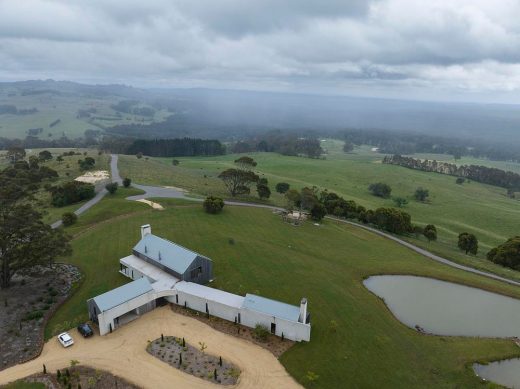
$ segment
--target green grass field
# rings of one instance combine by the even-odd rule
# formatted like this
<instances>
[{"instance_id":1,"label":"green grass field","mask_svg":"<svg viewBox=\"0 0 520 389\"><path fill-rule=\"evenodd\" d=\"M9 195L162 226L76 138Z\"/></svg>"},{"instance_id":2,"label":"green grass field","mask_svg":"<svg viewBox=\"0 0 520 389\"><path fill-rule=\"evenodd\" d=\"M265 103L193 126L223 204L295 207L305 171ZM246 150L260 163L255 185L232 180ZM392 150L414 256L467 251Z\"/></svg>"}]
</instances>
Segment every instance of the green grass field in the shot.
<instances>
[{"instance_id":1,"label":"green grass field","mask_svg":"<svg viewBox=\"0 0 520 389\"><path fill-rule=\"evenodd\" d=\"M469 367L473 361L497 359L520 355L520 350L512 342L503 340L428 336L419 334L401 324L391 314L380 299L368 292L362 285L363 278L375 274L409 274L424 275L484 288L520 298L520 288L515 287L451 268L426 259L398 245L361 229L329 220L319 227L309 223L297 228L282 222L280 217L267 210L227 206L221 215L206 215L200 205L172 200L161 200L168 209L156 212L143 204L122 200L128 194L123 191L104 199L67 231L76 236L73 242L74 254L68 261L80 266L86 277L79 290L59 310L48 324L47 335L60 323L87 318L86 299L129 281L118 273L118 259L128 254L139 238L139 225L151 223L154 233L180 243L214 259L215 286L239 294L250 292L296 304L302 296L308 297L313 326L311 343L298 344L281 357L281 361L293 377L307 387L311 387L304 377L308 370L320 375L313 388L374 387L415 388L420 387L475 387L482 384ZM329 329L331 319L339 323L336 334Z\"/></svg>"},{"instance_id":2,"label":"green grass field","mask_svg":"<svg viewBox=\"0 0 520 389\"><path fill-rule=\"evenodd\" d=\"M82 137L87 129L103 131L104 128L122 124L140 123L145 124L155 121L162 121L170 114L165 110L158 110L153 117L148 117L139 115L116 112L111 106L125 99L114 96L88 96L73 94L66 94L58 95L54 94L28 95L24 96L19 94L9 97L5 91L3 95L0 89L0 104L14 105L19 109L26 109L37 108L38 112L24 115L0 114L0 137L15 138L24 138L28 135L27 130L32 129L42 128L42 132L38 135L40 139L52 140L61 138L63 135L72 138ZM78 118L78 110L93 109L97 110L88 118ZM61 120L58 124L51 126L57 119ZM140 104L141 107L146 105Z\"/></svg>"},{"instance_id":3,"label":"green grass field","mask_svg":"<svg viewBox=\"0 0 520 389\"><path fill-rule=\"evenodd\" d=\"M429 243L424 239L409 238L413 243L462 263L520 280L520 273L492 264L484 258L489 249L519 233L520 201L505 196L505 189L473 182L457 186L454 177L433 173L415 171L397 166L381 164L382 155L370 151L368 147L356 148L354 153L345 154L341 150L341 142L327 140L322 145L328 152L325 160L281 156L273 153L261 153L251 154L258 163L257 173L268 178L273 193L275 184L282 181L290 183L293 188L315 185L323 189L328 189L369 208L396 206L391 199L382 199L371 195L367 188L370 183L382 181L392 185L392 195L408 198L409 204L403 209L412 215L413 221L418 224L435 224L439 232L438 242ZM214 157L180 158L180 165L172 167L171 158L138 159L134 156L122 156L119 163L121 172L139 183L176 186L188 189L192 193L204 195L212 194L229 197L222 183L217 177L219 172L232 166L237 154ZM462 232L474 233L480 241L480 250L476 257L466 255L457 249L457 235ZM413 200L414 191L419 185L430 190L430 201L425 204ZM285 206L285 200L281 195L274 193L268 203Z\"/></svg>"},{"instance_id":4,"label":"green grass field","mask_svg":"<svg viewBox=\"0 0 520 389\"><path fill-rule=\"evenodd\" d=\"M1 387L4 389L44 389L46 388L45 384L38 382L26 382L22 380L21 380L6 385Z\"/></svg>"}]
</instances>

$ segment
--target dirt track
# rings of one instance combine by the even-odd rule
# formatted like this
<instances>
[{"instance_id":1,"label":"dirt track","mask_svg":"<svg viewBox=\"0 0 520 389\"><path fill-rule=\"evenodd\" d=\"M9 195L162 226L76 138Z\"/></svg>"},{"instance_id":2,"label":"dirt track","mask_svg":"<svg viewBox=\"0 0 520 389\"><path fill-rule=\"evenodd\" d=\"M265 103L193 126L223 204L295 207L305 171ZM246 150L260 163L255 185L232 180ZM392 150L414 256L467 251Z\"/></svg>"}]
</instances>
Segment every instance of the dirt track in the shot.
<instances>
[{"instance_id":1,"label":"dirt track","mask_svg":"<svg viewBox=\"0 0 520 389\"><path fill-rule=\"evenodd\" d=\"M0 385L42 371L42 363L51 371L70 366L70 360L76 359L82 364L109 371L144 388L195 388L224 388L223 386L207 382L171 367L155 358L146 352L147 341L155 339L162 334L185 337L186 341L196 346L200 340L208 345L206 352L223 357L239 367L242 372L238 384L233 388L262 388L283 389L301 388L272 354L266 350L249 342L217 331L197 320L175 314L167 306L157 309L104 337L98 336L84 340L75 330L71 331L76 344L65 350L54 338L45 344L42 354L37 359L5 370L0 373Z\"/></svg>"}]
</instances>

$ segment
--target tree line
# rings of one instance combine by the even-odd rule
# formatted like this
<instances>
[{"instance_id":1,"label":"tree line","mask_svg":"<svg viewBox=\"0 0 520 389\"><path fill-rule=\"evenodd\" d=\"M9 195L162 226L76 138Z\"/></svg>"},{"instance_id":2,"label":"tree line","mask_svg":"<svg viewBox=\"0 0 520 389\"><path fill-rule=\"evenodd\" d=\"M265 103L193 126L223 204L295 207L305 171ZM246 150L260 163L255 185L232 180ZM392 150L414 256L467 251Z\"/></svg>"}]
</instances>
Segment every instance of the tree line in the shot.
<instances>
[{"instance_id":1,"label":"tree line","mask_svg":"<svg viewBox=\"0 0 520 389\"><path fill-rule=\"evenodd\" d=\"M224 155L226 150L224 145L219 140L213 140L186 138L180 139L156 139L152 140L140 139L135 140L130 144L126 150L126 154L134 154L141 153L145 155L156 157L198 156L203 156Z\"/></svg>"},{"instance_id":2,"label":"tree line","mask_svg":"<svg viewBox=\"0 0 520 389\"><path fill-rule=\"evenodd\" d=\"M356 145L366 144L379 148L379 152L385 154L403 154L426 153L446 154L454 156L456 160L462 156L470 156L478 158L488 158L494 160L498 160L520 162L520 148L515 145L485 142L473 139L465 138L450 138L416 133L385 130L365 129L351 129L338 132L337 136L341 139Z\"/></svg>"},{"instance_id":3,"label":"tree line","mask_svg":"<svg viewBox=\"0 0 520 389\"><path fill-rule=\"evenodd\" d=\"M319 139L311 136L299 136L296 134L285 134L278 131L273 131L255 138L252 138L235 142L231 147L231 152L236 153L261 152L275 152L283 155L292 156L302 156L310 158L319 158L324 152L321 147Z\"/></svg>"},{"instance_id":4,"label":"tree line","mask_svg":"<svg viewBox=\"0 0 520 389\"><path fill-rule=\"evenodd\" d=\"M423 160L410 157L405 157L400 155L384 156L383 163L396 165L412 169L430 172L434 172L449 175L460 177L487 184L501 187L509 189L520 189L520 175L516 173L499 169L476 165L459 165L433 160Z\"/></svg>"}]
</instances>

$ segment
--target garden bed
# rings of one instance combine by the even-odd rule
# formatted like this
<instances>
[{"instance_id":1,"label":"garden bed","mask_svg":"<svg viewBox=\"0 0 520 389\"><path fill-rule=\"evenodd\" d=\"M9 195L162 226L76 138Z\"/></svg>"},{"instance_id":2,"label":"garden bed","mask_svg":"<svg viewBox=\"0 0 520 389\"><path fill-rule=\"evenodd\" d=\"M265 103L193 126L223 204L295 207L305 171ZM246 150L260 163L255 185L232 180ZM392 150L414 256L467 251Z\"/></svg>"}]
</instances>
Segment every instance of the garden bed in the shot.
<instances>
[{"instance_id":1,"label":"garden bed","mask_svg":"<svg viewBox=\"0 0 520 389\"><path fill-rule=\"evenodd\" d=\"M200 348L197 348L187 343L183 338L179 338L172 336L162 336L161 338L151 341L148 345L147 350L150 354L171 366L187 373L211 382L226 385L232 385L237 384L240 371L236 366L224 360L220 357L205 353L205 343L199 343Z\"/></svg>"},{"instance_id":2,"label":"garden bed","mask_svg":"<svg viewBox=\"0 0 520 389\"><path fill-rule=\"evenodd\" d=\"M13 277L10 288L0 290L0 370L33 358L39 355L44 339L43 331L46 322L52 313L69 295L73 287L81 278L81 274L75 266L67 264L56 264L51 268L44 266L37 266L19 273Z\"/></svg>"},{"instance_id":3,"label":"garden bed","mask_svg":"<svg viewBox=\"0 0 520 389\"><path fill-rule=\"evenodd\" d=\"M43 384L46 389L86 388L107 389L117 388L120 389L139 389L139 387L130 383L129 382L106 371L93 369L87 366L75 366L69 368L60 370L59 377L57 372L39 373L20 380L15 382L22 387L22 383L38 383ZM10 388L10 384L17 388L11 383L5 386L0 386L1 389L6 388Z\"/></svg>"},{"instance_id":4,"label":"garden bed","mask_svg":"<svg viewBox=\"0 0 520 389\"><path fill-rule=\"evenodd\" d=\"M252 342L270 351L274 356L278 358L295 344L295 342L290 340L284 339L283 340L279 337L268 333L265 337L261 338L256 335L254 329L240 325L234 323L223 319L212 316L208 316L197 311L191 310L175 304L171 304L172 310L177 313L194 318L205 323L211 327L221 332L241 338Z\"/></svg>"}]
</instances>

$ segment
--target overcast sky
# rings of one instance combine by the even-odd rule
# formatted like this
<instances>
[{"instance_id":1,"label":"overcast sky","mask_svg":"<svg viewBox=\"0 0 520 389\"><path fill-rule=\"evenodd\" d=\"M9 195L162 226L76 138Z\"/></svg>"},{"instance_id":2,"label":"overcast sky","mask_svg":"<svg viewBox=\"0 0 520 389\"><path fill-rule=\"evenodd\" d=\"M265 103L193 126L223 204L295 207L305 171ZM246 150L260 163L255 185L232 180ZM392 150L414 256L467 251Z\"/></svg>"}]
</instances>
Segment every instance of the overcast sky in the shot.
<instances>
[{"instance_id":1,"label":"overcast sky","mask_svg":"<svg viewBox=\"0 0 520 389\"><path fill-rule=\"evenodd\" d=\"M520 0L179 0L0 0L0 81L49 78L101 83L124 83L139 86L180 87L207 87L433 99L520 103Z\"/></svg>"}]
</instances>

